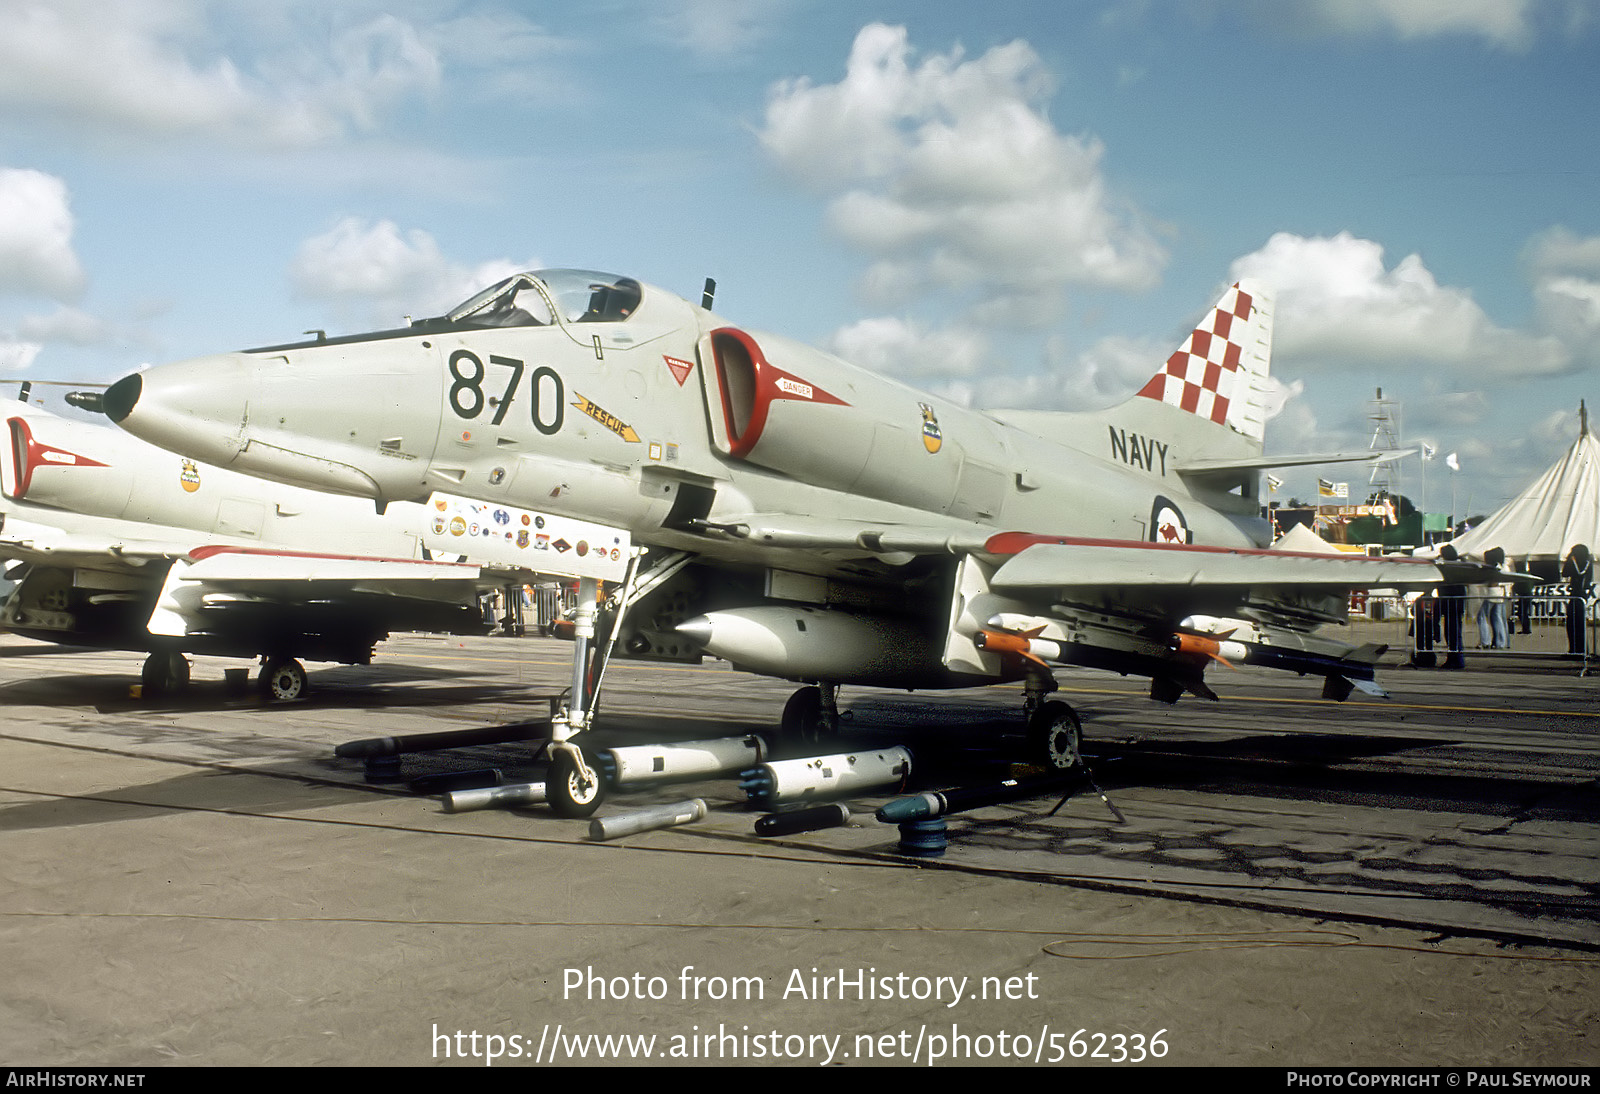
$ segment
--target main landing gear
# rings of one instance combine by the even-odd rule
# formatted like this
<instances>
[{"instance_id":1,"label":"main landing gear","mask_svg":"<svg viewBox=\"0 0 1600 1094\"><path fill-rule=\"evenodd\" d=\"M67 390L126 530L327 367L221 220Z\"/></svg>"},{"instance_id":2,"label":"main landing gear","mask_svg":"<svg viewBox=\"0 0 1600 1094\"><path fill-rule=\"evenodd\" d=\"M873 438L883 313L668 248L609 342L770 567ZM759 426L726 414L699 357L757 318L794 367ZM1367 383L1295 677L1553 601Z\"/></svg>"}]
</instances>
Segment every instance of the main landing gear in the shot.
<instances>
[{"instance_id":1,"label":"main landing gear","mask_svg":"<svg viewBox=\"0 0 1600 1094\"><path fill-rule=\"evenodd\" d=\"M1052 678L1044 674L1030 674L1027 680L1024 707L1027 719L1026 740L1026 760L1051 772L1066 772L1081 764L1082 731L1080 719L1071 706L1061 701L1044 699L1058 687ZM801 754L823 744L837 732L840 717L837 705L837 684L821 684L803 687L792 694L784 708L780 725L781 740Z\"/></svg>"},{"instance_id":2,"label":"main landing gear","mask_svg":"<svg viewBox=\"0 0 1600 1094\"><path fill-rule=\"evenodd\" d=\"M141 667L141 695L151 698L176 696L186 691L191 682L191 664L181 652L163 650L150 653ZM285 656L263 656L258 685L261 695L269 701L285 702L301 698L308 689L308 676L302 664L293 658Z\"/></svg>"},{"instance_id":3,"label":"main landing gear","mask_svg":"<svg viewBox=\"0 0 1600 1094\"><path fill-rule=\"evenodd\" d=\"M289 657L263 657L263 663L258 682L262 695L271 701L284 702L295 700L304 695L308 687L308 681L305 669L298 661Z\"/></svg>"},{"instance_id":4,"label":"main landing gear","mask_svg":"<svg viewBox=\"0 0 1600 1094\"><path fill-rule=\"evenodd\" d=\"M156 651L149 654L142 665L141 674L141 696L154 697L176 695L186 690L190 682L191 668L189 661L178 651Z\"/></svg>"},{"instance_id":5,"label":"main landing gear","mask_svg":"<svg viewBox=\"0 0 1600 1094\"><path fill-rule=\"evenodd\" d=\"M839 717L837 706L837 684L820 684L801 688L792 694L783 711L780 724L780 733L782 740L802 752L820 744L837 732Z\"/></svg>"},{"instance_id":6,"label":"main landing gear","mask_svg":"<svg viewBox=\"0 0 1600 1094\"><path fill-rule=\"evenodd\" d=\"M1027 715L1027 757L1030 762L1049 771L1065 772L1081 764L1081 721L1071 706L1059 700L1046 700L1045 696L1056 690L1058 686L1052 677L1038 672L1030 672L1026 678L1024 708Z\"/></svg>"}]
</instances>

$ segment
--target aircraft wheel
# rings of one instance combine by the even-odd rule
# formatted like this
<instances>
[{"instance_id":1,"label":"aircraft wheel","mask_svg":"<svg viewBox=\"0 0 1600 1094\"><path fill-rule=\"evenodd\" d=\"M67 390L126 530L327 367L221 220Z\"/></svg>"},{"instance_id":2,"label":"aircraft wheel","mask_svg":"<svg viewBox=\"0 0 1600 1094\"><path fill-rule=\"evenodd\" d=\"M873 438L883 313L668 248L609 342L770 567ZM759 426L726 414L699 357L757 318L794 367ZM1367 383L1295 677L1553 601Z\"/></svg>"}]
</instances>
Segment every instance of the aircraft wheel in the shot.
<instances>
[{"instance_id":1,"label":"aircraft wheel","mask_svg":"<svg viewBox=\"0 0 1600 1094\"><path fill-rule=\"evenodd\" d=\"M179 652L157 651L150 654L144 662L141 671L141 695L152 697L180 693L186 689L190 681L191 671L190 662Z\"/></svg>"},{"instance_id":2,"label":"aircraft wheel","mask_svg":"<svg viewBox=\"0 0 1600 1094\"><path fill-rule=\"evenodd\" d=\"M781 717L780 730L782 739L797 746L814 746L820 743L825 731L822 709L822 699L820 687L808 686L795 691L786 704Z\"/></svg>"},{"instance_id":3,"label":"aircraft wheel","mask_svg":"<svg viewBox=\"0 0 1600 1094\"><path fill-rule=\"evenodd\" d=\"M579 819L591 816L605 798L605 788L594 759L586 753L584 758L594 775L593 779L585 780L572 757L564 751L554 751L547 776L547 801L557 816Z\"/></svg>"},{"instance_id":4,"label":"aircraft wheel","mask_svg":"<svg viewBox=\"0 0 1600 1094\"><path fill-rule=\"evenodd\" d=\"M259 681L262 692L271 701L292 701L304 695L308 686L307 675L302 665L294 658L280 657L267 660L260 674Z\"/></svg>"},{"instance_id":5,"label":"aircraft wheel","mask_svg":"<svg viewBox=\"0 0 1600 1094\"><path fill-rule=\"evenodd\" d=\"M1058 701L1049 701L1040 705L1030 720L1028 731L1029 758L1034 763L1054 771L1067 771L1081 763L1081 722L1069 704Z\"/></svg>"}]
</instances>

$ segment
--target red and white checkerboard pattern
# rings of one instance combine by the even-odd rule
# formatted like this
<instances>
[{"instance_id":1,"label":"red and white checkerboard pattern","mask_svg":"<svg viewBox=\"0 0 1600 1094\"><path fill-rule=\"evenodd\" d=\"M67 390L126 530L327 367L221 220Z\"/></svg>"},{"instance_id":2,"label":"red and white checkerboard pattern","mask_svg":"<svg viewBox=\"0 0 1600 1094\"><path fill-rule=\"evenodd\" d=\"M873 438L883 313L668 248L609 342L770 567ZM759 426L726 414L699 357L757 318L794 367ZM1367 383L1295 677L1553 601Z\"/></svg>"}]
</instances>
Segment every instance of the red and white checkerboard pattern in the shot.
<instances>
[{"instance_id":1,"label":"red and white checkerboard pattern","mask_svg":"<svg viewBox=\"0 0 1600 1094\"><path fill-rule=\"evenodd\" d=\"M1220 424L1226 423L1230 406L1248 395L1250 376L1239 369L1245 348L1241 340L1255 306L1251 295L1235 284L1213 310L1210 323L1196 328L1181 349L1172 354L1163 371L1156 374L1137 394L1160 401Z\"/></svg>"}]
</instances>

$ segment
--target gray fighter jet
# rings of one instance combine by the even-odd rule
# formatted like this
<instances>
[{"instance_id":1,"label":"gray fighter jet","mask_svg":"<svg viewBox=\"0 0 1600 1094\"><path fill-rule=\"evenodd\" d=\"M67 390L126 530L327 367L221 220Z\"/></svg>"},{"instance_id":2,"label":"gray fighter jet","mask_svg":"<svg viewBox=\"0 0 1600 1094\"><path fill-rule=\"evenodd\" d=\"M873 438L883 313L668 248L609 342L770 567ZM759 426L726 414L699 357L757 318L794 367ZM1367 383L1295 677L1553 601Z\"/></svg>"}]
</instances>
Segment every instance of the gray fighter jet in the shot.
<instances>
[{"instance_id":1,"label":"gray fighter jet","mask_svg":"<svg viewBox=\"0 0 1600 1094\"><path fill-rule=\"evenodd\" d=\"M302 659L362 664L370 662L374 645L392 630L484 631L478 594L511 581L511 570L426 558L422 544L430 514L419 504L397 505L381 516L359 501L269 482L178 457L116 430L60 417L18 401L0 400L0 559L9 559L16 586L0 605L0 626L26 637L63 644L149 651L140 676L148 694L172 693L186 686L191 668L184 652L261 658L260 686L272 699L295 699L307 685Z\"/></svg>"},{"instance_id":2,"label":"gray fighter jet","mask_svg":"<svg viewBox=\"0 0 1600 1094\"><path fill-rule=\"evenodd\" d=\"M1133 398L1102 413L983 412L938 399L789 339L739 328L702 306L629 278L581 270L542 270L507 278L445 314L393 331L286 344L174 363L123 378L105 393L106 412L124 428L158 445L241 472L389 503L428 498L436 491L595 522L644 551L618 597L611 632L622 654L691 660L714 654L743 669L802 682L782 716L785 728L802 735L833 728L839 684L925 689L1024 680L1034 757L1058 768L1077 762L1080 723L1068 705L1048 699L1058 666L1085 666L1151 678L1151 697L1171 703L1186 693L1215 698L1203 675L1213 661L1246 661L1322 677L1331 698L1372 684L1375 653L1317 632L1345 620L1349 589L1438 581L1429 563L1272 552L1257 493L1268 467L1371 458L1371 454L1263 456L1272 305L1260 285L1234 284ZM552 801L581 816L602 792L580 748L600 667L574 666L573 711L556 738ZM587 656L593 620L579 617L579 661Z\"/></svg>"}]
</instances>

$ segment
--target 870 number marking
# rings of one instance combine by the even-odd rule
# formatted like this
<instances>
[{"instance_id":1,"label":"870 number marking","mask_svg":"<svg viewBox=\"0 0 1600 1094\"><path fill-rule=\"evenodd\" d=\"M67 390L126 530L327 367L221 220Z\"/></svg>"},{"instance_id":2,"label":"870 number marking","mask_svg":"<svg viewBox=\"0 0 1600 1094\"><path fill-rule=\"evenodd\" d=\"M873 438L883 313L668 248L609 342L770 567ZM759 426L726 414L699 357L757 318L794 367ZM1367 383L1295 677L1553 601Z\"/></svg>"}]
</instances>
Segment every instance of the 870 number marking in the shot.
<instances>
[{"instance_id":1,"label":"870 number marking","mask_svg":"<svg viewBox=\"0 0 1600 1094\"><path fill-rule=\"evenodd\" d=\"M487 400L497 404L490 424L501 425L515 397L525 369L523 360L495 355L489 356L489 363L510 370L503 390L498 397L486 400L483 386L487 371L483 360L470 351L461 348L450 355L449 370L453 380L449 394L450 405L455 413L463 419L475 419L484 411ZM564 417L564 386L559 374L546 365L533 369L530 381L531 394L530 421L543 435L553 435L561 429ZM546 401L547 390L551 397Z\"/></svg>"}]
</instances>

